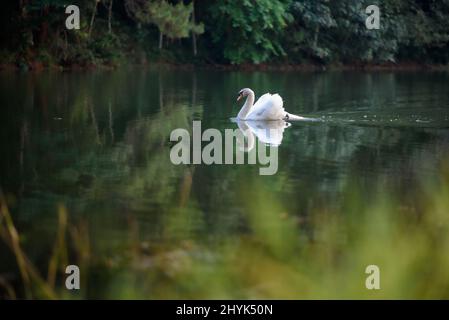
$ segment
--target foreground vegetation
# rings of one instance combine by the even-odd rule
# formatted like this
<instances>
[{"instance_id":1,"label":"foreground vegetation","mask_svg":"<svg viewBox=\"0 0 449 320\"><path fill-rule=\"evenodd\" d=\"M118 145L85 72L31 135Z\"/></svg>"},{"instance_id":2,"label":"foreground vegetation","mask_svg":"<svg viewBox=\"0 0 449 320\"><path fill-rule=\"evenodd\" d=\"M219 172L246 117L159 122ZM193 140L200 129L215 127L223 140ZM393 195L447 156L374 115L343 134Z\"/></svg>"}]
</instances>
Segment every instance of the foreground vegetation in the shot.
<instances>
[{"instance_id":1,"label":"foreground vegetation","mask_svg":"<svg viewBox=\"0 0 449 320\"><path fill-rule=\"evenodd\" d=\"M179 215L180 211L174 207L164 226L167 237L155 243L140 240L139 227L133 220L128 223L130 241L121 250L107 254L94 248L89 239L89 225L71 222L64 207L58 209L59 222L47 269L38 269L28 257L21 245L23 239L9 212L7 199L1 198L0 235L16 258L21 280L13 285L2 277L0 283L0 295L6 298L154 298L313 298L449 298L449 260L447 254L449 247L449 168L446 163L441 168L441 180L424 184L412 203L406 205L387 195L388 186L381 186L383 191L370 203L363 203L354 188L347 188L341 208L313 212L309 221L298 221L293 213L286 212L281 203L262 187L245 194L256 199L245 208L251 231L245 235L223 237L210 242L185 236L172 238L169 231L180 228L191 218ZM64 270L68 260L79 265L82 273L81 289L78 293L64 289ZM377 264L381 271L381 290L366 290L365 285L365 267L371 264Z\"/></svg>"},{"instance_id":2,"label":"foreground vegetation","mask_svg":"<svg viewBox=\"0 0 449 320\"><path fill-rule=\"evenodd\" d=\"M433 64L447 64L449 60L449 1L387 0L378 3L381 13L380 30L369 30L365 28L366 8L373 1L345 0L340 1L318 0L256 0L231 0L227 1L209 0L176 1L160 0L82 0L74 2L67 0L6 1L1 14L0 38L2 45L0 53L0 64L4 67L11 66L23 69L36 69L53 66L60 67L90 67L98 65L116 66L125 63L144 63L167 62L203 64L259 64L264 63L290 65L306 64L325 65L345 64L358 65L370 63ZM66 30L65 25L65 6L76 3L81 11L81 30Z\"/></svg>"}]
</instances>

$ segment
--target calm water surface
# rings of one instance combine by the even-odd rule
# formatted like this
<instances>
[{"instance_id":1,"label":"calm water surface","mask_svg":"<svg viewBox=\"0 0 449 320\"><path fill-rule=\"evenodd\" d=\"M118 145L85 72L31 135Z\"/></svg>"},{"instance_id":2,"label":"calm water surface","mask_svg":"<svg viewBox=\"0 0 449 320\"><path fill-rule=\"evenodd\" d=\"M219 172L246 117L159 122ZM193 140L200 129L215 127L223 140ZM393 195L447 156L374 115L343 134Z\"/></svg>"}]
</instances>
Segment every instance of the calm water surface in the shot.
<instances>
[{"instance_id":1,"label":"calm water surface","mask_svg":"<svg viewBox=\"0 0 449 320\"><path fill-rule=\"evenodd\" d=\"M257 194L263 191L282 205L282 212L306 224L316 210L329 210L342 204L344 192L350 186L357 188L367 204L378 191L379 183L385 185L405 203L419 191L418 179L438 175L437 166L449 147L449 74L436 72L372 73L342 72L326 73L186 71L154 71L132 69L109 72L18 74L0 74L0 100L2 105L0 125L1 152L0 165L0 186L11 204L11 212L22 235L24 246L33 261L44 266L51 253L58 222L56 213L58 206L66 207L70 221L83 221L88 227L91 243L97 255L107 257L124 248L136 235L143 244L191 239L205 243L213 243L230 236L250 234L252 230L247 213L249 203L261 201ZM193 120L202 120L202 128L233 129L238 127L229 120L238 113L240 106L235 100L238 89L250 87L259 95L266 92L277 92L284 98L284 106L289 112L319 119L315 122L296 122L284 130L282 142L278 148L279 170L274 176L260 176L258 165L173 165L170 161L170 132L176 128L191 129ZM10 273L15 267L14 257L2 249L0 273ZM312 240L315 236L310 229L307 236Z\"/></svg>"}]
</instances>

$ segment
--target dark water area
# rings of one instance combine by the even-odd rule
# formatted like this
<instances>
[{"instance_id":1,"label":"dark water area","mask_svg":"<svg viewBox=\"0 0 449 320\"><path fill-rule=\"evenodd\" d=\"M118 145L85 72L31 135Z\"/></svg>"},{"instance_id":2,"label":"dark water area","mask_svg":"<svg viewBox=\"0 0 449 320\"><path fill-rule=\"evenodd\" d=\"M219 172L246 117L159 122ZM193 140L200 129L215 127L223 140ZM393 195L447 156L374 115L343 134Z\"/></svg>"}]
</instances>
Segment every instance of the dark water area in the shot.
<instances>
[{"instance_id":1,"label":"dark water area","mask_svg":"<svg viewBox=\"0 0 449 320\"><path fill-rule=\"evenodd\" d=\"M317 237L308 223L316 212L331 211L346 202L348 189L357 190L360 202L369 207L382 192L395 197L404 206L412 206L417 194L422 194L420 181L438 179L440 163L445 159L449 145L449 74L442 72L334 72L328 73L185 71L129 69L119 71L27 74L6 73L0 74L0 99L2 107L0 119L0 188L8 200L13 218L23 237L23 246L36 265L45 265L50 257L58 224L57 207L65 207L71 222L83 221L88 227L92 250L98 258L110 259L125 250L134 237L146 245L186 240L214 244L230 237L252 234L254 218L248 215L248 211L271 210L271 203L280 204L279 214L292 217L303 226L305 238L313 240ZM242 105L235 101L237 92L244 87L252 87L257 97L266 92L280 93L287 111L319 120L294 122L282 131L282 141L278 147L278 171L272 176L259 175L259 165L174 165L170 160L170 133L177 128L191 129L193 120L200 120L202 128L236 129L237 125L231 121ZM0 273L17 276L14 257L4 249L0 254ZM103 293L95 291L94 297L103 297ZM138 230L137 235L129 230Z\"/></svg>"}]
</instances>

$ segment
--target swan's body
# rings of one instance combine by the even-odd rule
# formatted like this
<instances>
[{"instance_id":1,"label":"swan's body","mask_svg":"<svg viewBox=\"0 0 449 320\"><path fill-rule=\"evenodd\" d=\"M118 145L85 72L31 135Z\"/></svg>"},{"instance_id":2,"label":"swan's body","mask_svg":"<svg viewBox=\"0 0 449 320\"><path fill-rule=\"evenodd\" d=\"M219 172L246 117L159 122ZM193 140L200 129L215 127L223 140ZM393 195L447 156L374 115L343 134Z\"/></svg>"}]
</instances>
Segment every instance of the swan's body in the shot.
<instances>
[{"instance_id":1,"label":"swan's body","mask_svg":"<svg viewBox=\"0 0 449 320\"><path fill-rule=\"evenodd\" d=\"M237 117L238 120L253 120L258 121L262 120L266 121L273 120L304 120L305 118L286 112L283 106L283 101L279 94L273 94L267 93L263 95L254 104L255 98L254 92L248 88L240 90L237 101L246 96L247 98Z\"/></svg>"}]
</instances>

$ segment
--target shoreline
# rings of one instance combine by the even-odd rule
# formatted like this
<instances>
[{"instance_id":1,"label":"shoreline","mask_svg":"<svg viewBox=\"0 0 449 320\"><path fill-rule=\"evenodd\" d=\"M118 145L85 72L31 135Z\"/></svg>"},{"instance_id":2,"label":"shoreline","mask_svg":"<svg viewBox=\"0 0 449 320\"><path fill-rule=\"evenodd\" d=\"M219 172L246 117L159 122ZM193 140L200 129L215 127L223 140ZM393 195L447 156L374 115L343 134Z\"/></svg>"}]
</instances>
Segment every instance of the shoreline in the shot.
<instances>
[{"instance_id":1,"label":"shoreline","mask_svg":"<svg viewBox=\"0 0 449 320\"><path fill-rule=\"evenodd\" d=\"M135 63L126 63L115 65L78 65L76 64L65 67L61 65L52 65L46 66L40 62L34 62L25 68L21 68L16 64L7 63L5 64L0 64L0 73L9 72L15 72L34 73L51 71L62 72L85 71L107 71L116 70L128 67L135 67L152 69L187 70L202 70L235 71L261 72L270 71L278 71L315 72L338 71L364 71L371 72L384 71L388 72L417 71L449 71L449 65L427 64L422 64L406 62L400 63L363 63L341 64L334 64L322 65L309 63L305 64L279 64L275 63L257 64L242 64L238 65L226 64L196 63L187 63L157 62Z\"/></svg>"}]
</instances>

